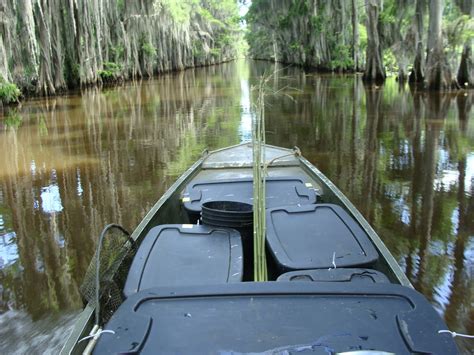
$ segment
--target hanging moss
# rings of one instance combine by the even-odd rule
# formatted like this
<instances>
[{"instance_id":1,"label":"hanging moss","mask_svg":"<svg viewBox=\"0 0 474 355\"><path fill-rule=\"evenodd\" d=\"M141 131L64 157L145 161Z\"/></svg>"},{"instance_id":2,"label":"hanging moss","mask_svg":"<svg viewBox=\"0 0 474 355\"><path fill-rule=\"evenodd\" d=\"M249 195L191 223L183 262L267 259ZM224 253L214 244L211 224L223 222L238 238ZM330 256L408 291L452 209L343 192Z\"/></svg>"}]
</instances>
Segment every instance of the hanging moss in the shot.
<instances>
[{"instance_id":1,"label":"hanging moss","mask_svg":"<svg viewBox=\"0 0 474 355\"><path fill-rule=\"evenodd\" d=\"M202 0L145 0L137 1L115 0L77 0L73 1L53 0L32 1L28 0L9 0L4 7L0 6L0 18L10 19L3 23L2 31L8 35L0 37L0 73L12 83L41 95L53 95L67 88L80 87L126 79L132 79L172 70L179 70L196 65L207 65L236 58L241 41L237 1L231 0L214 1ZM199 49L194 42L200 42Z\"/></svg>"},{"instance_id":2,"label":"hanging moss","mask_svg":"<svg viewBox=\"0 0 474 355\"><path fill-rule=\"evenodd\" d=\"M147 42L144 42L141 47L143 52L146 57L151 58L155 57L157 54L156 49L151 43Z\"/></svg>"},{"instance_id":3,"label":"hanging moss","mask_svg":"<svg viewBox=\"0 0 474 355\"><path fill-rule=\"evenodd\" d=\"M252 57L260 59L271 59L282 62L296 64L308 67L314 67L326 70L350 69L354 66L353 61L350 57L351 51L351 41L352 29L350 24L351 8L351 1L283 0L253 0L246 18L250 28L246 37L249 44L249 53Z\"/></svg>"},{"instance_id":4,"label":"hanging moss","mask_svg":"<svg viewBox=\"0 0 474 355\"><path fill-rule=\"evenodd\" d=\"M115 46L111 46L110 51L113 62L118 62L123 61L124 58L125 48L123 44L118 44Z\"/></svg>"}]
</instances>

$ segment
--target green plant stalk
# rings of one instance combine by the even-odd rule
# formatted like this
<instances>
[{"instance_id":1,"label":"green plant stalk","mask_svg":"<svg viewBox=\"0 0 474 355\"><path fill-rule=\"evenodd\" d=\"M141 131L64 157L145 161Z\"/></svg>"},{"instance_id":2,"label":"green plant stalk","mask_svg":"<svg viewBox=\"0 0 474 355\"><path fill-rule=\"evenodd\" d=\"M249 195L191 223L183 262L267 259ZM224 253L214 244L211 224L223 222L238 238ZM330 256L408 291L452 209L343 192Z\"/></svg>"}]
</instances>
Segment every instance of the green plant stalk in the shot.
<instances>
[{"instance_id":1,"label":"green plant stalk","mask_svg":"<svg viewBox=\"0 0 474 355\"><path fill-rule=\"evenodd\" d=\"M254 240L254 281L261 282L268 280L265 247L266 224L265 219L265 178L266 174L265 157L265 127L264 106L265 86L266 80L262 77L260 80L258 87L257 110L252 129L253 147L253 184L254 208L253 212L254 216L254 228L253 232Z\"/></svg>"}]
</instances>

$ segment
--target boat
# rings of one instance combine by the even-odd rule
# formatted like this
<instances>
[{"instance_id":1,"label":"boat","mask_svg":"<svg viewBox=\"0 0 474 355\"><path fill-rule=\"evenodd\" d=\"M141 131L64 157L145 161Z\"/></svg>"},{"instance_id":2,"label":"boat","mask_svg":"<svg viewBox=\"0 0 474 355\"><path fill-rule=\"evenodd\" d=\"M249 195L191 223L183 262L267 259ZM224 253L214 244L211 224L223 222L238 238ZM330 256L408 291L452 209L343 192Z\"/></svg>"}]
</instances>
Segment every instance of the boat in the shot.
<instances>
[{"instance_id":1,"label":"boat","mask_svg":"<svg viewBox=\"0 0 474 355\"><path fill-rule=\"evenodd\" d=\"M266 241L267 281L257 282L254 278L251 210L254 201L251 193L253 181L253 143L242 144L204 153L164 194L127 239L127 245L133 245L129 262L121 258L121 264L125 264L126 276L119 283L121 301L104 322L97 318L97 305L101 303L97 287L97 303L89 302L80 315L62 350L61 354L122 354L288 354L293 353L340 354L458 354L457 347L444 322L428 301L414 289L397 262L377 234L361 214L336 186L303 156L298 148L288 149L264 144L266 176Z\"/></svg>"}]
</instances>

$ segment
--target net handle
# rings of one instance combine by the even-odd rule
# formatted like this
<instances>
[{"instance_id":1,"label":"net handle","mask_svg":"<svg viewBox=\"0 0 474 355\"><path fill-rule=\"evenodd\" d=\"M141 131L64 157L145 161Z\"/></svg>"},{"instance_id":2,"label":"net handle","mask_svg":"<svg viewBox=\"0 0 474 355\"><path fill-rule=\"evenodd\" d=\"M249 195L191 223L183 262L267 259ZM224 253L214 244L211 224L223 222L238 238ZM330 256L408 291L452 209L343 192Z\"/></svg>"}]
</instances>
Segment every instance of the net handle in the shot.
<instances>
[{"instance_id":1,"label":"net handle","mask_svg":"<svg viewBox=\"0 0 474 355\"><path fill-rule=\"evenodd\" d=\"M131 237L129 232L124 228L120 225L116 224L109 224L105 226L100 235L97 247L96 262L96 284L95 290L96 294L95 323L97 325L99 325L100 315L100 294L99 290L100 284L100 255L104 238L107 232L113 228L117 229L127 236L130 243L133 246L135 242Z\"/></svg>"}]
</instances>

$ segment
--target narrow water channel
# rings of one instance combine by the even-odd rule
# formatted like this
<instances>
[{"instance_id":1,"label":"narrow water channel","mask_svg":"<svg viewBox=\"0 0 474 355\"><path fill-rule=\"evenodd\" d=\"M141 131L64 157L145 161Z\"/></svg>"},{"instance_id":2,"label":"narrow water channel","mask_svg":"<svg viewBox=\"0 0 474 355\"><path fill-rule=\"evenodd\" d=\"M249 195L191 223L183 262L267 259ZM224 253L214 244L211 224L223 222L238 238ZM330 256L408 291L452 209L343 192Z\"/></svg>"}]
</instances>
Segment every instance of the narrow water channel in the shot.
<instances>
[{"instance_id":1,"label":"narrow water channel","mask_svg":"<svg viewBox=\"0 0 474 355\"><path fill-rule=\"evenodd\" d=\"M81 306L79 288L100 231L106 223L116 222L131 230L172 183L206 148L213 149L249 140L251 136L252 98L251 86L260 74L273 72L276 66L270 63L244 60L211 67L192 69L110 89L91 89L82 93L47 99L33 99L0 114L0 353L24 353L30 348L36 353L57 353ZM474 93L441 94L429 95L402 88L391 78L383 87L363 87L360 76L305 73L301 69L280 67L269 86L290 95L269 96L266 109L267 143L286 147L298 146L306 157L329 177L355 204L378 232L416 288L428 298L453 331L474 334L474 130Z\"/></svg>"}]
</instances>

